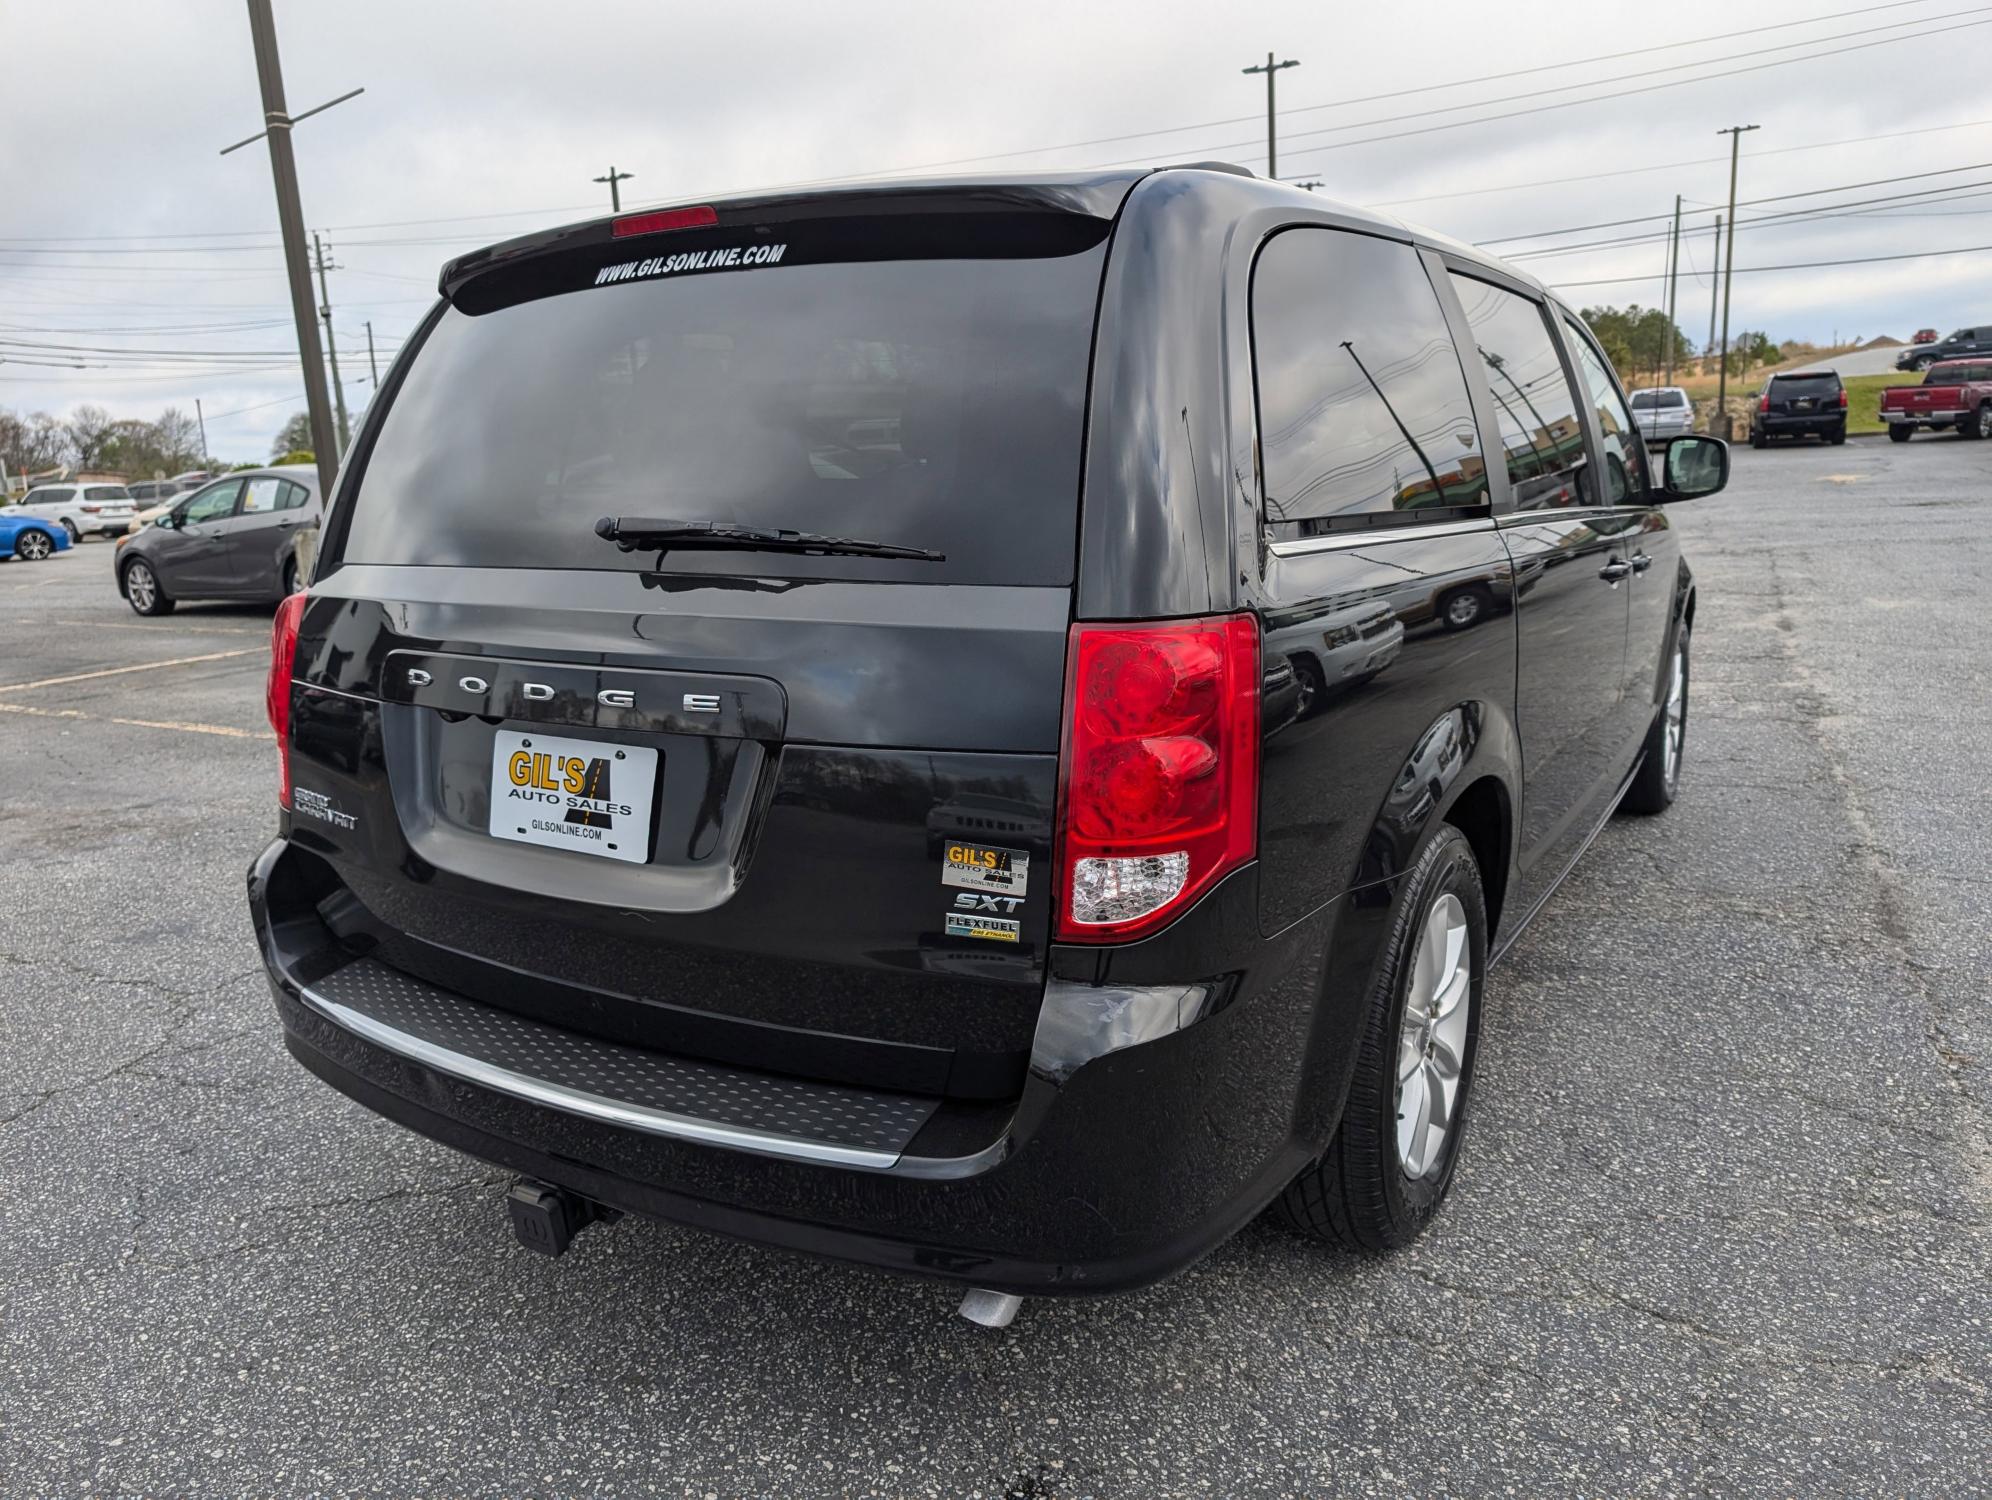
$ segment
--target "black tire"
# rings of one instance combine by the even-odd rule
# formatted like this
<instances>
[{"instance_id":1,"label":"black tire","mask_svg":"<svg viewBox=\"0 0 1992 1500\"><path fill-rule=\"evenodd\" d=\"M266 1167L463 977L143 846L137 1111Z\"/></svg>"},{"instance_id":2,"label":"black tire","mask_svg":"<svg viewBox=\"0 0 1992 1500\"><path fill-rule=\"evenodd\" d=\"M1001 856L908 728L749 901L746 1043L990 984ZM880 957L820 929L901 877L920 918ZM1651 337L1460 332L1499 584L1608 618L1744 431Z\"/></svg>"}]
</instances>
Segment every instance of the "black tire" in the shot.
<instances>
[{"instance_id":1,"label":"black tire","mask_svg":"<svg viewBox=\"0 0 1992 1500\"><path fill-rule=\"evenodd\" d=\"M36 562L43 561L52 556L55 549L54 537L46 531L38 528L27 528L16 534L13 545L15 555L25 562Z\"/></svg>"},{"instance_id":2,"label":"black tire","mask_svg":"<svg viewBox=\"0 0 1992 1500\"><path fill-rule=\"evenodd\" d=\"M80 544L81 538L80 532L73 522L65 518L59 522L67 533L72 545Z\"/></svg>"},{"instance_id":3,"label":"black tire","mask_svg":"<svg viewBox=\"0 0 1992 1500\"><path fill-rule=\"evenodd\" d=\"M1295 717L1304 718L1320 710L1324 705L1326 697L1326 684L1320 667L1308 656L1294 656L1292 660L1298 690Z\"/></svg>"},{"instance_id":4,"label":"black tire","mask_svg":"<svg viewBox=\"0 0 1992 1500\"><path fill-rule=\"evenodd\" d=\"M1691 684L1690 635L1684 625L1677 636L1672 668L1679 676L1680 704L1678 735L1671 758L1667 753L1673 681L1672 674L1643 745L1639 767L1620 805L1623 811L1647 816L1664 812L1677 798L1684 760L1689 717L1689 691Z\"/></svg>"},{"instance_id":5,"label":"black tire","mask_svg":"<svg viewBox=\"0 0 1992 1500\"><path fill-rule=\"evenodd\" d=\"M1843 445L1847 437L1846 426L1842 425L1831 429L1828 435L1828 442L1833 445Z\"/></svg>"},{"instance_id":6,"label":"black tire","mask_svg":"<svg viewBox=\"0 0 1992 1500\"><path fill-rule=\"evenodd\" d=\"M1890 423L1888 430L1890 441L1898 443L1907 443L1911 438L1914 430L1911 424L1905 423Z\"/></svg>"},{"instance_id":7,"label":"black tire","mask_svg":"<svg viewBox=\"0 0 1992 1500\"><path fill-rule=\"evenodd\" d=\"M1470 844L1457 828L1442 824L1411 865L1371 990L1355 1073L1339 1126L1326 1151L1295 1178L1277 1202L1280 1215L1294 1228L1319 1240L1377 1253L1402 1247L1425 1229L1449 1190L1468 1117L1487 955L1485 904L1479 868ZM1442 1142L1421 1176L1409 1176L1399 1155L1397 1117L1400 1037L1419 944L1434 907L1447 895L1455 897L1464 914L1469 978L1465 1002L1468 1008L1456 1092Z\"/></svg>"},{"instance_id":8,"label":"black tire","mask_svg":"<svg viewBox=\"0 0 1992 1500\"><path fill-rule=\"evenodd\" d=\"M1958 424L1961 435L1967 439L1976 440L1992 438L1992 401L1981 403L1976 411Z\"/></svg>"},{"instance_id":9,"label":"black tire","mask_svg":"<svg viewBox=\"0 0 1992 1500\"><path fill-rule=\"evenodd\" d=\"M1483 586L1476 585L1447 592L1438 602L1437 613L1447 631L1467 630L1481 621L1491 609L1491 596Z\"/></svg>"},{"instance_id":10,"label":"black tire","mask_svg":"<svg viewBox=\"0 0 1992 1500\"><path fill-rule=\"evenodd\" d=\"M1750 447L1760 450L1766 447L1767 443L1766 435L1760 430L1753 427L1750 433Z\"/></svg>"},{"instance_id":11,"label":"black tire","mask_svg":"<svg viewBox=\"0 0 1992 1500\"><path fill-rule=\"evenodd\" d=\"M128 562L119 576L120 589L135 612L142 616L156 617L172 612L175 602L166 593L147 561L141 557ZM144 580L150 580L149 588L142 585L136 595L133 590L133 576L142 572Z\"/></svg>"}]
</instances>

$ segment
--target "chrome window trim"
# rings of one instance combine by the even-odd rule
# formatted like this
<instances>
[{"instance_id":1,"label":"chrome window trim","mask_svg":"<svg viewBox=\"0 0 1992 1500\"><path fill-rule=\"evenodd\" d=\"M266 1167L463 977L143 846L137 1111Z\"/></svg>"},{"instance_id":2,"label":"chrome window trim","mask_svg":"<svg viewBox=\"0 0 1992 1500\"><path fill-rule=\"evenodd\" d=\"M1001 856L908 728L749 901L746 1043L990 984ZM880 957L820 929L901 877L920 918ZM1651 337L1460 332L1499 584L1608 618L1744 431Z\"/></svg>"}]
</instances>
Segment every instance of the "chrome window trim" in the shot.
<instances>
[{"instance_id":1,"label":"chrome window trim","mask_svg":"<svg viewBox=\"0 0 1992 1500\"><path fill-rule=\"evenodd\" d=\"M885 1171L901 1161L898 1153L792 1138L680 1115L580 1091L513 1071L415 1036L301 986L301 1000L329 1021L376 1045L444 1073L505 1094L595 1120L656 1135L784 1159Z\"/></svg>"},{"instance_id":2,"label":"chrome window trim","mask_svg":"<svg viewBox=\"0 0 1992 1500\"><path fill-rule=\"evenodd\" d=\"M1488 516L1456 521L1398 526L1371 527L1360 531L1268 541L1268 549L1274 556L1287 557L1376 545L1380 543L1446 537L1496 529L1496 517Z\"/></svg>"}]
</instances>

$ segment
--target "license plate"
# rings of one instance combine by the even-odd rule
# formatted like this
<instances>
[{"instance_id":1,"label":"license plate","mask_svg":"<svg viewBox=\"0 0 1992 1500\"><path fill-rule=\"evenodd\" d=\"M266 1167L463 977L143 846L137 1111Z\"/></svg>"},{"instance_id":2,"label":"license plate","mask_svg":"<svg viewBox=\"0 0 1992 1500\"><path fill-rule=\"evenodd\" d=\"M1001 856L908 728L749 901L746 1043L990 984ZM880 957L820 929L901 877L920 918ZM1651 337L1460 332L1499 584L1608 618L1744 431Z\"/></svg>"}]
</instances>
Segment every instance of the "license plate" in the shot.
<instances>
[{"instance_id":1,"label":"license plate","mask_svg":"<svg viewBox=\"0 0 1992 1500\"><path fill-rule=\"evenodd\" d=\"M1800 411L1809 411L1814 407L1814 402L1809 399L1803 399L1795 402L1795 410Z\"/></svg>"},{"instance_id":2,"label":"license plate","mask_svg":"<svg viewBox=\"0 0 1992 1500\"><path fill-rule=\"evenodd\" d=\"M647 862L658 757L656 749L501 730L494 737L488 831L494 837L633 862Z\"/></svg>"}]
</instances>

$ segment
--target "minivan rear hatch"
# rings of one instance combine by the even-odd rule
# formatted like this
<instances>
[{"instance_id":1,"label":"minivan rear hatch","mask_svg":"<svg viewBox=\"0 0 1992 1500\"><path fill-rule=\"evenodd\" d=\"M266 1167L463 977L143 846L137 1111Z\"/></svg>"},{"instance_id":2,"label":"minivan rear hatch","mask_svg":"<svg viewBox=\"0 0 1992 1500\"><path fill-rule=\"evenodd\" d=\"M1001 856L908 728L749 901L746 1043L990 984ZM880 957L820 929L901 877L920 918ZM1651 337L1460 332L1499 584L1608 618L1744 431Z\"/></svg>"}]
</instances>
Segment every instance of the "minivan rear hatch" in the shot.
<instances>
[{"instance_id":1,"label":"minivan rear hatch","mask_svg":"<svg viewBox=\"0 0 1992 1500\"><path fill-rule=\"evenodd\" d=\"M322 868L321 915L352 949L464 995L627 1044L840 1082L994 1100L1019 1088L1042 989L1050 925L1056 774L1091 342L1112 217L1127 182L1058 191L934 189L635 215L464 259L445 272L445 296L399 364L349 463L300 632L293 704L293 842Z\"/></svg>"}]
</instances>

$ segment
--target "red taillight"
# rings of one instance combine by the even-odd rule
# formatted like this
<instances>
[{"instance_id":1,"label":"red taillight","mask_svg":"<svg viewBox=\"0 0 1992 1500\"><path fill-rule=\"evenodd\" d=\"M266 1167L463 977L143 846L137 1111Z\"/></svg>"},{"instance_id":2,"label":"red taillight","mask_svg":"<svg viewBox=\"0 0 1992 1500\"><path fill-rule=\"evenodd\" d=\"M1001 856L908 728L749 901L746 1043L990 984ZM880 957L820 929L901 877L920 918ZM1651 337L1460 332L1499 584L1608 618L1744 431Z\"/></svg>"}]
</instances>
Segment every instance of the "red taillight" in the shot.
<instances>
[{"instance_id":1,"label":"red taillight","mask_svg":"<svg viewBox=\"0 0 1992 1500\"><path fill-rule=\"evenodd\" d=\"M717 224L717 216L713 207L701 205L625 216L615 219L612 224L612 237L621 238L689 228L710 227Z\"/></svg>"},{"instance_id":2,"label":"red taillight","mask_svg":"<svg viewBox=\"0 0 1992 1500\"><path fill-rule=\"evenodd\" d=\"M1061 772L1056 934L1063 941L1118 942L1141 936L1166 924L1227 873L1250 860L1256 851L1259 744L1259 630L1253 616L1236 616L1144 626L1076 624L1068 644L1067 699Z\"/></svg>"},{"instance_id":3,"label":"red taillight","mask_svg":"<svg viewBox=\"0 0 1992 1500\"><path fill-rule=\"evenodd\" d=\"M1768 393L1764 393L1760 398L1758 409L1759 413L1768 413L1770 405Z\"/></svg>"},{"instance_id":4,"label":"red taillight","mask_svg":"<svg viewBox=\"0 0 1992 1500\"><path fill-rule=\"evenodd\" d=\"M1844 388L1839 392L1838 401L1839 408L1845 409L1848 405L1848 395Z\"/></svg>"},{"instance_id":5,"label":"red taillight","mask_svg":"<svg viewBox=\"0 0 1992 1500\"><path fill-rule=\"evenodd\" d=\"M279 744L280 754L279 804L288 809L293 804L290 759L290 700L299 625L308 595L301 590L285 598L278 606L273 623L270 665L266 688L266 708L269 722Z\"/></svg>"}]
</instances>

